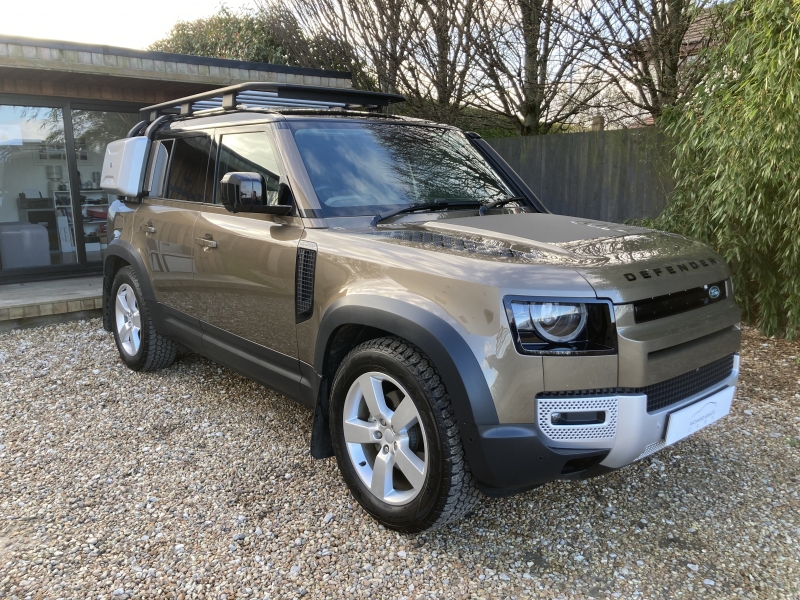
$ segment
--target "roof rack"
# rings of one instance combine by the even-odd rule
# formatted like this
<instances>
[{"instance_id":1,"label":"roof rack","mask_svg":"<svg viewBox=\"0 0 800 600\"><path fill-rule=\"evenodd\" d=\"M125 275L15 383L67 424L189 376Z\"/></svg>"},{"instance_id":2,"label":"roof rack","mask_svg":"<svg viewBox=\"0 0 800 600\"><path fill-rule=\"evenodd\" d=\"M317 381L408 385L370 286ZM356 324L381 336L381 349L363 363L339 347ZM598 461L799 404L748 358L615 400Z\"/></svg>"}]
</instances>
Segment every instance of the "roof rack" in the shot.
<instances>
[{"instance_id":1,"label":"roof rack","mask_svg":"<svg viewBox=\"0 0 800 600\"><path fill-rule=\"evenodd\" d=\"M190 116L196 111L220 108L227 110L234 110L242 108L291 108L334 109L365 108L371 111L379 111L391 104L405 101L402 95L337 88L293 84L258 82L251 82L234 85L146 107L140 110L140 118L151 122L163 115L173 115Z\"/></svg>"}]
</instances>

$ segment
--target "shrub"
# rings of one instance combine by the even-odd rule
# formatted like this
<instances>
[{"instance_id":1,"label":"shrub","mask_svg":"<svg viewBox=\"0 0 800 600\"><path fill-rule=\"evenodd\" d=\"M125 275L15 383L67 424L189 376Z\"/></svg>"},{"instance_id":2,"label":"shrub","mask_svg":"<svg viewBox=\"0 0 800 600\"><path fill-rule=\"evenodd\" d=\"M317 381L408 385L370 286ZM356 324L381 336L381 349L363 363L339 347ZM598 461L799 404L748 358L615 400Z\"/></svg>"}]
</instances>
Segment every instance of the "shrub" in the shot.
<instances>
[{"instance_id":1,"label":"shrub","mask_svg":"<svg viewBox=\"0 0 800 600\"><path fill-rule=\"evenodd\" d=\"M708 51L710 70L706 83L697 89L686 106L663 119L664 131L674 140L676 185L671 202L659 220L662 227L696 237L715 247L733 266L736 295L746 319L754 322L767 335L797 336L800 331L800 114L800 2L789 0L757 0L732 3L724 22L726 32L723 42Z\"/></svg>"}]
</instances>

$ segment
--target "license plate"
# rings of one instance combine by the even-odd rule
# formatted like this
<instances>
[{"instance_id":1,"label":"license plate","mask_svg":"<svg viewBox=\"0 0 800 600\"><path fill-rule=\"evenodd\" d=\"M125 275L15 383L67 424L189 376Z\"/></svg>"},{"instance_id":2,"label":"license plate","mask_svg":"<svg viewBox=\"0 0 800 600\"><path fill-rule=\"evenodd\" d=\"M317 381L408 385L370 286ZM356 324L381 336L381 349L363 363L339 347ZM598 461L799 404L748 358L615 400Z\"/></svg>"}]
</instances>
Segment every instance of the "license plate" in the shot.
<instances>
[{"instance_id":1,"label":"license plate","mask_svg":"<svg viewBox=\"0 0 800 600\"><path fill-rule=\"evenodd\" d=\"M665 443L671 445L720 419L729 413L736 387L728 387L703 400L671 414L669 419Z\"/></svg>"}]
</instances>

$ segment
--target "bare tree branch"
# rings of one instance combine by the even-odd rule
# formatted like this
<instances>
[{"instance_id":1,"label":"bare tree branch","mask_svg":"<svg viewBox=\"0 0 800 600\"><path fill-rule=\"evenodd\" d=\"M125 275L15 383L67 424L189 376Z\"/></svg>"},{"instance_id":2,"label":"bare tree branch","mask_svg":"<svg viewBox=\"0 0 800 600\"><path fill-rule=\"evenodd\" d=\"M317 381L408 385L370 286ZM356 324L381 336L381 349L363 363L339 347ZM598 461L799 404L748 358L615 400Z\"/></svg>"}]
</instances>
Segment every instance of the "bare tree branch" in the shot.
<instances>
[{"instance_id":1,"label":"bare tree branch","mask_svg":"<svg viewBox=\"0 0 800 600\"><path fill-rule=\"evenodd\" d=\"M587 111L602 88L597 72L586 60L585 53L587 42L582 30L585 22L578 3L549 0L486 0L477 7L478 14L472 38L479 67L475 74L484 83L475 104L503 115L516 124L522 135L540 134L566 127Z\"/></svg>"},{"instance_id":2,"label":"bare tree branch","mask_svg":"<svg viewBox=\"0 0 800 600\"><path fill-rule=\"evenodd\" d=\"M469 31L475 21L475 4L483 0L415 0L417 21L410 42L409 60L403 65L400 71L402 90L407 96L409 107L415 114L443 122L454 123L464 108L466 99L474 96L474 82L471 76L475 59L475 51L469 42Z\"/></svg>"},{"instance_id":3,"label":"bare tree branch","mask_svg":"<svg viewBox=\"0 0 800 600\"><path fill-rule=\"evenodd\" d=\"M290 0L286 5L290 7L303 28L310 32L346 42L353 50L359 63L367 66L375 80L375 87L384 92L397 92L398 88L400 68L409 55L412 35L417 21L415 5L403 0Z\"/></svg>"},{"instance_id":4,"label":"bare tree branch","mask_svg":"<svg viewBox=\"0 0 800 600\"><path fill-rule=\"evenodd\" d=\"M710 5L710 0L587 0L587 9L582 11L587 39L587 52L617 91L617 96L631 107L630 115L656 120L669 108L680 104L703 79L705 71L698 57L702 57L701 50L714 41L716 28L719 23L715 7Z\"/></svg>"}]
</instances>

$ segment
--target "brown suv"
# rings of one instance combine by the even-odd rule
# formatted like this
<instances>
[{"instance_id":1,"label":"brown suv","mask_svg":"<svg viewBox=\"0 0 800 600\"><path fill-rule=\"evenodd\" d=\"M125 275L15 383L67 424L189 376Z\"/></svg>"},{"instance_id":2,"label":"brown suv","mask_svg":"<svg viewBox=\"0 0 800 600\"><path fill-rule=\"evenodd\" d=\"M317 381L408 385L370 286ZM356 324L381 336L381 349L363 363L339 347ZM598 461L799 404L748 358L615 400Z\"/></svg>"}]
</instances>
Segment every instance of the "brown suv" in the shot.
<instances>
[{"instance_id":1,"label":"brown suv","mask_svg":"<svg viewBox=\"0 0 800 600\"><path fill-rule=\"evenodd\" d=\"M392 116L384 109L401 96L294 85L256 83L232 87L147 108L127 139L110 143L103 166L103 187L119 197L109 212L110 243L105 264L105 327L113 332L123 361L134 370L169 367L179 347L187 347L314 410L311 452L317 459L335 455L350 490L365 509L388 527L414 532L464 516L480 495L511 495L556 479L595 476L643 458L717 420L729 411L739 370L740 314L734 301L728 267L715 252L697 242L663 232L550 214L506 163L479 136L439 124Z\"/></svg>"}]
</instances>

